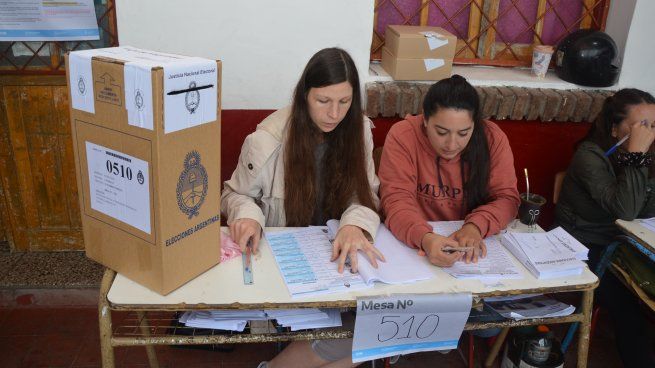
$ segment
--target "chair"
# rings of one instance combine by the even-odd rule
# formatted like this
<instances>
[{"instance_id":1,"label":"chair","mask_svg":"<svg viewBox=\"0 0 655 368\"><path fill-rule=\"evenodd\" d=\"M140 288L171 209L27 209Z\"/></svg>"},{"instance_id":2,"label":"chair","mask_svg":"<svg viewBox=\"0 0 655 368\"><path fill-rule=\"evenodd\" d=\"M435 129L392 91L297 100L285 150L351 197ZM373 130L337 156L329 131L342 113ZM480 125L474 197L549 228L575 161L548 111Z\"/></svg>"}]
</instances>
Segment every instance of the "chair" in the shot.
<instances>
[{"instance_id":1,"label":"chair","mask_svg":"<svg viewBox=\"0 0 655 368\"><path fill-rule=\"evenodd\" d=\"M383 146L381 146L373 149L372 155L374 163L375 171L376 175L378 173L381 159L381 157L383 150Z\"/></svg>"},{"instance_id":2,"label":"chair","mask_svg":"<svg viewBox=\"0 0 655 368\"><path fill-rule=\"evenodd\" d=\"M566 174L566 171L561 171L557 173L556 174L554 179L553 200L553 204L557 204L561 190L564 178Z\"/></svg>"}]
</instances>

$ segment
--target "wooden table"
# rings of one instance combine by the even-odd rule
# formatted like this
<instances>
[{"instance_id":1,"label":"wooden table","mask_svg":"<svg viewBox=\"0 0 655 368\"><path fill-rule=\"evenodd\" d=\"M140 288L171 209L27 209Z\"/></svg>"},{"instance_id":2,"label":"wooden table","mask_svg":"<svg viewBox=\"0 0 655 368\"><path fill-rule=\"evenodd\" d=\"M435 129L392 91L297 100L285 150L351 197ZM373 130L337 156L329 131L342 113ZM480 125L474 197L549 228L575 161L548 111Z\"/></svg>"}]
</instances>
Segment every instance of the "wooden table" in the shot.
<instances>
[{"instance_id":1,"label":"wooden table","mask_svg":"<svg viewBox=\"0 0 655 368\"><path fill-rule=\"evenodd\" d=\"M523 279L503 280L495 285L486 285L476 280L461 280L453 278L438 267L433 267L434 278L406 285L389 285L377 283L370 289L303 298L292 299L284 284L268 244L262 239L259 255L254 258L254 285L243 285L240 259L233 259L215 267L166 296L158 294L110 270L106 270L101 286L99 308L100 337L103 367L114 367L113 348L117 346L146 346L151 366L158 367L153 345L212 344L265 342L352 337L352 331L343 329L323 329L295 332L280 332L261 334L231 334L182 337L174 335L153 334L154 328L148 325L146 312L221 309L262 309L285 308L356 308L356 298L360 296L399 294L435 294L469 292L476 298L534 293L582 292L583 296L579 312L565 317L479 323L466 323L465 330L545 324L580 322L582 327L579 336L578 367L586 367L587 359L593 290L598 284L598 278L586 268L581 276L542 280L535 279L516 259L512 259L524 275ZM116 333L119 328L112 328L111 311L134 311L139 317L139 334L123 335ZM272 228L266 231L276 231Z\"/></svg>"}]
</instances>

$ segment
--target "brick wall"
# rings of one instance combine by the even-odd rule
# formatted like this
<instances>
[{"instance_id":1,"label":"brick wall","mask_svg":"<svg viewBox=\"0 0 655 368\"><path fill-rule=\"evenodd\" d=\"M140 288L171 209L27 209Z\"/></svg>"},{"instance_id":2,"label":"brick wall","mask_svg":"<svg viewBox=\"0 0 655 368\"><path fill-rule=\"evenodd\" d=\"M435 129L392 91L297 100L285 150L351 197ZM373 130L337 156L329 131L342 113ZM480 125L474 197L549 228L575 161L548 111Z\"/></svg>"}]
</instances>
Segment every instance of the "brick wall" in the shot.
<instances>
[{"instance_id":1,"label":"brick wall","mask_svg":"<svg viewBox=\"0 0 655 368\"><path fill-rule=\"evenodd\" d=\"M599 112L606 97L611 96L613 92L604 90L561 90L538 88L506 87L475 87L480 97L483 118L502 120L506 119L517 120L530 120L572 122L593 121ZM367 115L372 118L379 117L403 117L408 114L420 114L422 110L422 101L431 84L418 82L374 82L366 84L367 104Z\"/></svg>"}]
</instances>

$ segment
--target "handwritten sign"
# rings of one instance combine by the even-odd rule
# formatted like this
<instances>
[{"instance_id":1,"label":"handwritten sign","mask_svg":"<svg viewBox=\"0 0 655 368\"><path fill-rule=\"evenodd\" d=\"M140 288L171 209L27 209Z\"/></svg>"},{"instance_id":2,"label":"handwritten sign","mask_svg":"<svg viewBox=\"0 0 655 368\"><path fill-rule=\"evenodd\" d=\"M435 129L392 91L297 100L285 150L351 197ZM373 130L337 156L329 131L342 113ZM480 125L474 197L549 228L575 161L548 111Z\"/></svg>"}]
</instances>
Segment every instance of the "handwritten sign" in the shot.
<instances>
[{"instance_id":1,"label":"handwritten sign","mask_svg":"<svg viewBox=\"0 0 655 368\"><path fill-rule=\"evenodd\" d=\"M425 351L455 349L470 312L472 301L471 294L461 294L446 294L424 295L405 294L383 297L358 299L357 313L354 334L352 354L352 362L361 362L396 355Z\"/></svg>"}]
</instances>

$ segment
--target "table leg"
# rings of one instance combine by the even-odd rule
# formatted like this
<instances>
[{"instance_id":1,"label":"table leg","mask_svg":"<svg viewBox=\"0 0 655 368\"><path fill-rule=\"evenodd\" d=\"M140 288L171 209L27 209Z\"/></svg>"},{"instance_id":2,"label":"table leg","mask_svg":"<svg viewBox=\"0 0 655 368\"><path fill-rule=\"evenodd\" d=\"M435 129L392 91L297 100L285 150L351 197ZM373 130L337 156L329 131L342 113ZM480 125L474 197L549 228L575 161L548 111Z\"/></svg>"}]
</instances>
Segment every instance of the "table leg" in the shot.
<instances>
[{"instance_id":1,"label":"table leg","mask_svg":"<svg viewBox=\"0 0 655 368\"><path fill-rule=\"evenodd\" d=\"M139 311L141 312L137 312L138 318L140 322L140 329L142 334L146 337L150 337L150 332L148 322L146 317L145 312ZM158 362L154 346L152 345L145 345L147 355L150 367L153 368L159 368Z\"/></svg>"},{"instance_id":2,"label":"table leg","mask_svg":"<svg viewBox=\"0 0 655 368\"><path fill-rule=\"evenodd\" d=\"M113 345L111 345L112 329L111 312L107 298L107 294L115 276L115 272L109 269L106 269L101 282L99 296L98 309L101 356L102 364L102 368L114 368L115 364Z\"/></svg>"},{"instance_id":3,"label":"table leg","mask_svg":"<svg viewBox=\"0 0 655 368\"><path fill-rule=\"evenodd\" d=\"M501 331L494 342L488 355L485 361L484 366L488 368L492 367L495 360L507 336L510 329L509 327L504 327Z\"/></svg>"},{"instance_id":4,"label":"table leg","mask_svg":"<svg viewBox=\"0 0 655 368\"><path fill-rule=\"evenodd\" d=\"M578 355L578 361L577 368L586 368L587 366L588 353L590 342L590 331L592 312L593 296L594 290L583 290L582 307L583 320L580 324Z\"/></svg>"}]
</instances>

